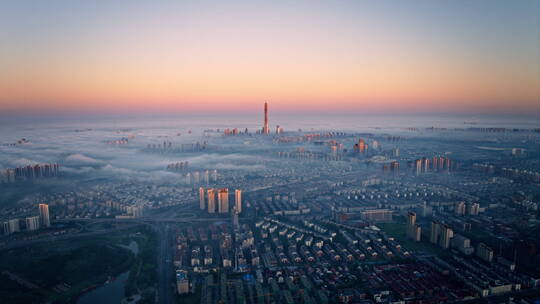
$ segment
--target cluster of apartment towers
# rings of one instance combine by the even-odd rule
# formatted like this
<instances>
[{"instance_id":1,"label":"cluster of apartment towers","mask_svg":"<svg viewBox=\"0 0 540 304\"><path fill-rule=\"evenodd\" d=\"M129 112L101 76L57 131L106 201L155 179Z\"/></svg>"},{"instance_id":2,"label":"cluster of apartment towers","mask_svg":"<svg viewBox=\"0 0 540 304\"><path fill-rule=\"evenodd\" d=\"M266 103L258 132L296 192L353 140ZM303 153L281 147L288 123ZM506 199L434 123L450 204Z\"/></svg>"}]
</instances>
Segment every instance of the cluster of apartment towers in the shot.
<instances>
[{"instance_id":1,"label":"cluster of apartment towers","mask_svg":"<svg viewBox=\"0 0 540 304\"><path fill-rule=\"evenodd\" d=\"M47 163L45 164L40 164L24 166L25 167L10 168L6 169L0 177L0 181L10 182L14 182L17 180L28 180L47 177L54 177L59 175L59 165L55 163Z\"/></svg>"},{"instance_id":2,"label":"cluster of apartment towers","mask_svg":"<svg viewBox=\"0 0 540 304\"><path fill-rule=\"evenodd\" d=\"M431 221L430 242L446 249L450 248L452 240L454 237L453 229L447 224L436 221ZM414 241L421 241L421 234L422 230L419 224L416 223L417 216L415 212L409 212L407 218L407 236ZM479 203L473 203L467 204L464 202L459 202L455 207L455 211L456 215L478 215L480 207Z\"/></svg>"},{"instance_id":3,"label":"cluster of apartment towers","mask_svg":"<svg viewBox=\"0 0 540 304\"><path fill-rule=\"evenodd\" d=\"M35 216L27 217L25 220L26 227L26 231L35 231L41 228L46 228L50 227L49 209L47 204L39 204L39 215ZM21 230L21 223L20 219L16 218L17 219L11 219L7 221L3 222L3 231L5 235L9 235L13 233L20 232Z\"/></svg>"},{"instance_id":4,"label":"cluster of apartment towers","mask_svg":"<svg viewBox=\"0 0 540 304\"><path fill-rule=\"evenodd\" d=\"M199 187L200 209L203 210L207 210L208 213L216 213L225 214L229 213L230 209L229 204L229 192L228 188L214 189L216 188L209 188L205 190L203 187ZM242 212L242 191L236 188L235 193L235 198L234 205L231 210L234 214L238 214Z\"/></svg>"}]
</instances>

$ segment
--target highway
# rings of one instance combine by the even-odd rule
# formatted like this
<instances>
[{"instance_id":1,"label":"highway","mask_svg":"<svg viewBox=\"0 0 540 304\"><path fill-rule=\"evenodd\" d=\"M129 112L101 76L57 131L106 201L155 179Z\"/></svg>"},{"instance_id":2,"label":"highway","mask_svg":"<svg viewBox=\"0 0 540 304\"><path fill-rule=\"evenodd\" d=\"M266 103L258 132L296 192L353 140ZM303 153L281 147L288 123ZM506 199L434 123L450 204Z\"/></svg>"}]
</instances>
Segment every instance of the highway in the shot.
<instances>
[{"instance_id":1,"label":"highway","mask_svg":"<svg viewBox=\"0 0 540 304\"><path fill-rule=\"evenodd\" d=\"M158 282L157 295L158 303L163 304L171 304L173 299L172 286L173 271L172 262L172 248L168 224L161 224L157 226L157 232L159 239L158 266L157 270Z\"/></svg>"}]
</instances>

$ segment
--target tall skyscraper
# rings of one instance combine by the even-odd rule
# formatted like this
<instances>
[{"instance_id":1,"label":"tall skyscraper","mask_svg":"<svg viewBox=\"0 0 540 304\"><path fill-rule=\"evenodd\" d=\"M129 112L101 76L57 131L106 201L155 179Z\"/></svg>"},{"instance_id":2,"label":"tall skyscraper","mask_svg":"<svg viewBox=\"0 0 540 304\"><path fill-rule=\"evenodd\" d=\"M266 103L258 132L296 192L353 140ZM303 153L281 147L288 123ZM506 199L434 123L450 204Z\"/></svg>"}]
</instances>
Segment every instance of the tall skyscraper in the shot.
<instances>
[{"instance_id":1,"label":"tall skyscraper","mask_svg":"<svg viewBox=\"0 0 540 304\"><path fill-rule=\"evenodd\" d=\"M242 211L242 191L238 189L236 189L235 192L235 209L237 213L241 213Z\"/></svg>"},{"instance_id":2,"label":"tall skyscraper","mask_svg":"<svg viewBox=\"0 0 540 304\"><path fill-rule=\"evenodd\" d=\"M429 171L430 161L428 158L424 157L422 159L422 171L425 172Z\"/></svg>"},{"instance_id":3,"label":"tall skyscraper","mask_svg":"<svg viewBox=\"0 0 540 304\"><path fill-rule=\"evenodd\" d=\"M451 159L447 157L445 159L445 168L447 171L451 171L452 163Z\"/></svg>"},{"instance_id":4,"label":"tall skyscraper","mask_svg":"<svg viewBox=\"0 0 540 304\"><path fill-rule=\"evenodd\" d=\"M207 190L207 196L208 206L207 204L208 209L208 213L215 213L215 190L212 188L211 188Z\"/></svg>"},{"instance_id":5,"label":"tall skyscraper","mask_svg":"<svg viewBox=\"0 0 540 304\"><path fill-rule=\"evenodd\" d=\"M26 227L27 231L34 231L39 230L40 226L40 217L38 216L34 216L30 217L27 217L26 220Z\"/></svg>"},{"instance_id":6,"label":"tall skyscraper","mask_svg":"<svg viewBox=\"0 0 540 304\"><path fill-rule=\"evenodd\" d=\"M465 202L458 202L454 207L454 211L456 215L465 215L466 211L466 207Z\"/></svg>"},{"instance_id":7,"label":"tall skyscraper","mask_svg":"<svg viewBox=\"0 0 540 304\"><path fill-rule=\"evenodd\" d=\"M422 161L421 159L417 159L416 161L415 159L414 165L416 170L416 174L420 174L422 171Z\"/></svg>"},{"instance_id":8,"label":"tall skyscraper","mask_svg":"<svg viewBox=\"0 0 540 304\"><path fill-rule=\"evenodd\" d=\"M448 225L444 224L441 226L440 233L440 239L439 239L441 247L446 249L450 248L452 237L453 239L453 231Z\"/></svg>"},{"instance_id":9,"label":"tall skyscraper","mask_svg":"<svg viewBox=\"0 0 540 304\"><path fill-rule=\"evenodd\" d=\"M41 224L44 228L50 227L49 209L47 204L39 204L39 213Z\"/></svg>"},{"instance_id":10,"label":"tall skyscraper","mask_svg":"<svg viewBox=\"0 0 540 304\"><path fill-rule=\"evenodd\" d=\"M491 262L493 260L494 252L492 249L485 244L483 243L479 243L477 246L476 255L480 258L487 262Z\"/></svg>"},{"instance_id":11,"label":"tall skyscraper","mask_svg":"<svg viewBox=\"0 0 540 304\"><path fill-rule=\"evenodd\" d=\"M416 224L416 213L414 212L410 212L408 213L407 222L407 233L408 237L416 241L419 241L421 236L421 228L420 226Z\"/></svg>"},{"instance_id":12,"label":"tall skyscraper","mask_svg":"<svg viewBox=\"0 0 540 304\"><path fill-rule=\"evenodd\" d=\"M227 188L223 188L219 190L218 197L218 212L221 213L228 213L229 209L229 204L228 197L229 193Z\"/></svg>"},{"instance_id":13,"label":"tall skyscraper","mask_svg":"<svg viewBox=\"0 0 540 304\"><path fill-rule=\"evenodd\" d=\"M189 287L188 272L184 270L177 270L176 275L176 285L178 294L185 294L189 293Z\"/></svg>"},{"instance_id":14,"label":"tall skyscraper","mask_svg":"<svg viewBox=\"0 0 540 304\"><path fill-rule=\"evenodd\" d=\"M432 221L431 225L430 238L430 242L433 244L438 244L438 241L440 232L440 225L438 222L434 221Z\"/></svg>"},{"instance_id":15,"label":"tall skyscraper","mask_svg":"<svg viewBox=\"0 0 540 304\"><path fill-rule=\"evenodd\" d=\"M207 184L209 184L210 179L209 178L209 170L205 170L204 175L204 182Z\"/></svg>"},{"instance_id":16,"label":"tall skyscraper","mask_svg":"<svg viewBox=\"0 0 540 304\"><path fill-rule=\"evenodd\" d=\"M465 214L470 215L477 215L479 214L479 210L480 206L478 203L471 203L466 205L466 210Z\"/></svg>"},{"instance_id":17,"label":"tall skyscraper","mask_svg":"<svg viewBox=\"0 0 540 304\"><path fill-rule=\"evenodd\" d=\"M13 233L21 231L20 230L20 223L19 219L13 219L6 221L3 223L3 227L4 233L5 235L9 235Z\"/></svg>"},{"instance_id":18,"label":"tall skyscraper","mask_svg":"<svg viewBox=\"0 0 540 304\"><path fill-rule=\"evenodd\" d=\"M263 134L269 134L270 129L269 131L268 114L268 106L267 102L265 102L264 107L264 121Z\"/></svg>"},{"instance_id":19,"label":"tall skyscraper","mask_svg":"<svg viewBox=\"0 0 540 304\"><path fill-rule=\"evenodd\" d=\"M203 187L200 187L199 190L199 196L200 210L204 210L206 208L205 203L205 192Z\"/></svg>"},{"instance_id":20,"label":"tall skyscraper","mask_svg":"<svg viewBox=\"0 0 540 304\"><path fill-rule=\"evenodd\" d=\"M366 140L360 139L359 138L358 144L357 142L354 146L354 151L357 153L366 153L368 148L368 146L365 141Z\"/></svg>"},{"instance_id":21,"label":"tall skyscraper","mask_svg":"<svg viewBox=\"0 0 540 304\"><path fill-rule=\"evenodd\" d=\"M9 223L10 222L7 221L3 222L3 229L4 235L7 235L11 234L10 227L9 228Z\"/></svg>"}]
</instances>

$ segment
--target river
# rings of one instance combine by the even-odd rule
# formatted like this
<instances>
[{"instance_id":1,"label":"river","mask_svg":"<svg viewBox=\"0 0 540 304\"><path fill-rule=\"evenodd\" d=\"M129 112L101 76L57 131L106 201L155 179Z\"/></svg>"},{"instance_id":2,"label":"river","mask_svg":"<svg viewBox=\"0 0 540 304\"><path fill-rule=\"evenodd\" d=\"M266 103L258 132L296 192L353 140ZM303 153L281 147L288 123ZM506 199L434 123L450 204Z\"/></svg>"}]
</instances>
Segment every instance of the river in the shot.
<instances>
[{"instance_id":1,"label":"river","mask_svg":"<svg viewBox=\"0 0 540 304\"><path fill-rule=\"evenodd\" d=\"M124 296L124 289L125 283L129 276L129 270L117 276L116 279L110 282L90 291L82 295L77 302L79 304L93 304L97 303L104 304L120 304ZM120 245L120 246L130 250L137 256L139 250L138 245L135 241L131 241L130 246L124 245Z\"/></svg>"}]
</instances>

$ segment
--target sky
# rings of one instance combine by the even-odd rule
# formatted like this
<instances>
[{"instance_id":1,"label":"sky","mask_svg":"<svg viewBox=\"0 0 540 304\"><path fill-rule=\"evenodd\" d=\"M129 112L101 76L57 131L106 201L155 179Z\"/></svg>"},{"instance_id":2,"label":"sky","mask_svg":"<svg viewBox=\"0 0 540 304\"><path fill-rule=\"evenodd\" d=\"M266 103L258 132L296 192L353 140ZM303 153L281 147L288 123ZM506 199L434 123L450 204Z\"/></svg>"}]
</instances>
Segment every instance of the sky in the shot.
<instances>
[{"instance_id":1,"label":"sky","mask_svg":"<svg viewBox=\"0 0 540 304\"><path fill-rule=\"evenodd\" d=\"M0 2L0 111L156 111L205 112L261 110L263 101L268 101L274 111L360 111L438 111L491 111L499 113L540 111L540 1L457 0L453 1L256 1L75 1L8 0Z\"/></svg>"}]
</instances>

